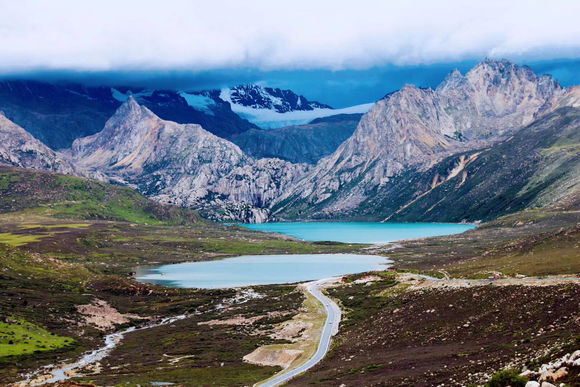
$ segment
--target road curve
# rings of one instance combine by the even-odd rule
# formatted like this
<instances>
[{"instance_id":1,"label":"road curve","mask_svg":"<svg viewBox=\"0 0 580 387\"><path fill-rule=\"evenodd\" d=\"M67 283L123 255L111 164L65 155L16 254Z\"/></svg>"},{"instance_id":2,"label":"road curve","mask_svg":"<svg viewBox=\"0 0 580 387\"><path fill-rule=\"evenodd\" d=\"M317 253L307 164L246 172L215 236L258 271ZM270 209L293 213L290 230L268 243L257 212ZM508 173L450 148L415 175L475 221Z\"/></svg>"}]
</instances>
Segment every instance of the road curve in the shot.
<instances>
[{"instance_id":1,"label":"road curve","mask_svg":"<svg viewBox=\"0 0 580 387\"><path fill-rule=\"evenodd\" d=\"M264 387L270 387L277 386L308 370L322 360L327 353L330 347L331 337L337 333L341 317L341 312L339 306L333 301L321 292L320 287L324 284L337 279L335 278L328 278L311 282L305 284L307 290L310 293L323 304L327 317L323 329L316 353L310 359L300 366L290 371L281 374L263 383L258 383L257 386Z\"/></svg>"}]
</instances>

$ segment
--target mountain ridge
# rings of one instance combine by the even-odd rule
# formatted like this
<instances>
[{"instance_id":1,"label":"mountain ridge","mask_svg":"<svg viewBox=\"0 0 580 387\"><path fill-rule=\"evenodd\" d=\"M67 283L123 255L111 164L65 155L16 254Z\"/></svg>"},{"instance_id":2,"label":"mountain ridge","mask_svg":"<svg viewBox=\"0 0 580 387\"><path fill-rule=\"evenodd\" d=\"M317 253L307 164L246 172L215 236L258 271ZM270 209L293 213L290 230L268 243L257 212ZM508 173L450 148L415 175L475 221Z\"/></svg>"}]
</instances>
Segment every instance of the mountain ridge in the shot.
<instances>
[{"instance_id":1,"label":"mountain ridge","mask_svg":"<svg viewBox=\"0 0 580 387\"><path fill-rule=\"evenodd\" d=\"M298 206L305 216L324 217L340 216L346 212L351 213L362 203L368 200L374 191L388 184L391 179L409 168L423 170L452 154L481 147L501 140L517 129L530 123L539 116L553 108L566 91L549 76L536 76L529 68L516 65L506 60L498 61L486 60L477 65L464 76L455 70L435 89L422 89L409 85L377 102L373 108L362 118L352 137L347 140L331 155L321 160L303 180L301 185L286 193L274 206L274 215L283 218L296 211L293 207ZM320 208L315 211L306 210L307 207Z\"/></svg>"},{"instance_id":2,"label":"mountain ridge","mask_svg":"<svg viewBox=\"0 0 580 387\"><path fill-rule=\"evenodd\" d=\"M53 151L22 128L11 121L0 111L0 165L26 168L48 170L72 175L75 171L74 167L59 153Z\"/></svg>"},{"instance_id":3,"label":"mountain ridge","mask_svg":"<svg viewBox=\"0 0 580 387\"><path fill-rule=\"evenodd\" d=\"M360 116L336 116L318 119L310 124L267 132L252 129L230 141L213 134L198 124L182 124L161 118L140 101L154 95L144 91L133 94L118 90L114 97L125 100L99 132L75 140L71 148L60 154L42 148L53 160L67 158L73 173L131 186L141 193L158 201L196 209L212 220L259 222L273 220L309 219L436 220L435 214L450 221L487 219L512 209L500 206L502 198L497 198L499 211L490 209L488 215L465 204L462 208L474 213L458 220L457 215L443 216L437 204L429 201L443 190L458 203L463 202L457 191L477 203L479 198L493 192L479 189L488 186L485 182L473 185L481 177L472 168L486 169L480 165L482 158L499 170L487 172L511 187L513 182L503 180L506 174L515 172L518 162L532 166L514 178L514 182L533 178L552 189L531 190L524 205L555 204L554 197L567 201L562 180L547 173L541 176L530 176L529 172L538 172L546 168L539 141L528 142L542 135L555 136L551 123L565 129L574 120L575 108L580 105L580 87L564 89L550 76L534 74L529 68L506 61L485 60L464 74L453 70L434 90L407 85L374 104L353 129ZM511 152L504 144L512 140L516 135L529 154L513 160L516 167L503 166L501 158L513 156L498 154L495 149ZM199 107L220 96L206 92L190 99L186 103ZM574 158L554 157L550 160L575 167ZM342 135L335 130L345 120L350 120ZM331 135L335 143L316 143ZM311 150L304 143L314 148L310 157L303 154ZM530 139L525 138L526 129L530 131ZM574 148L573 144L567 150L569 156ZM455 188L448 188L460 179ZM20 135L27 133L20 127Z\"/></svg>"}]
</instances>

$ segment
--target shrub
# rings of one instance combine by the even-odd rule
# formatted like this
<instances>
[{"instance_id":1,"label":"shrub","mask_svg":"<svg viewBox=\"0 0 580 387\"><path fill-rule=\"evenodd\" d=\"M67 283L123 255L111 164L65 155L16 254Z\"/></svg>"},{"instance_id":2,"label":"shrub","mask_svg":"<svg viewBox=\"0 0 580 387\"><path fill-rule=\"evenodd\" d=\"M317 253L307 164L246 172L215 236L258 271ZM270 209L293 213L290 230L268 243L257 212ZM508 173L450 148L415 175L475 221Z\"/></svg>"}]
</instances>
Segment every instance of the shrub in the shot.
<instances>
[{"instance_id":1,"label":"shrub","mask_svg":"<svg viewBox=\"0 0 580 387\"><path fill-rule=\"evenodd\" d=\"M508 369L496 373L485 385L487 387L504 387L508 386L515 387L524 387L528 381L528 379L524 377L519 375L519 370L515 369Z\"/></svg>"}]
</instances>

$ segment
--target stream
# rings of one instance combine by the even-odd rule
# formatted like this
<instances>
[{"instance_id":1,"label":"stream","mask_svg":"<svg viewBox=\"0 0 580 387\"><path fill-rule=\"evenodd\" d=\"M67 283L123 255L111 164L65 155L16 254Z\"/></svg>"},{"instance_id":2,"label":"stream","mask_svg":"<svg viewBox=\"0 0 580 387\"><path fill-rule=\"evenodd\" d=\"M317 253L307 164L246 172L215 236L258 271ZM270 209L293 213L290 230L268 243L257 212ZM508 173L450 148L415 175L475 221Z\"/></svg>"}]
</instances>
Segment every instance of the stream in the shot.
<instances>
[{"instance_id":1,"label":"stream","mask_svg":"<svg viewBox=\"0 0 580 387\"><path fill-rule=\"evenodd\" d=\"M61 365L48 365L43 367L38 370L27 375L27 379L22 383L26 386L38 386L62 381L72 378L71 371L82 368L100 361L106 357L121 341L125 334L133 332L157 327L173 323L191 316L202 314L204 312L197 312L195 313L178 315L171 317L167 317L158 322L145 325L141 327L132 326L124 330L106 335L103 346L94 350L86 352L79 360L71 364L62 362ZM214 310L218 310L230 305L244 303L255 298L260 298L263 296L252 289L242 289L236 296L228 300L218 304ZM51 375L47 379L37 380L45 375Z\"/></svg>"},{"instance_id":2,"label":"stream","mask_svg":"<svg viewBox=\"0 0 580 387\"><path fill-rule=\"evenodd\" d=\"M82 368L88 365L93 364L105 358L116 345L121 341L125 334L136 331L153 328L164 325L170 324L179 320L185 319L188 315L181 315L177 316L164 318L160 322L146 325L142 327L138 327L132 326L122 331L113 333L105 336L104 345L83 355L77 362L60 366L48 365L37 371L29 375L26 380L27 385L38 386L50 383L54 383L66 380L71 377L70 372L76 369ZM34 383L34 378L38 378L45 370L49 370L50 378L39 382Z\"/></svg>"}]
</instances>

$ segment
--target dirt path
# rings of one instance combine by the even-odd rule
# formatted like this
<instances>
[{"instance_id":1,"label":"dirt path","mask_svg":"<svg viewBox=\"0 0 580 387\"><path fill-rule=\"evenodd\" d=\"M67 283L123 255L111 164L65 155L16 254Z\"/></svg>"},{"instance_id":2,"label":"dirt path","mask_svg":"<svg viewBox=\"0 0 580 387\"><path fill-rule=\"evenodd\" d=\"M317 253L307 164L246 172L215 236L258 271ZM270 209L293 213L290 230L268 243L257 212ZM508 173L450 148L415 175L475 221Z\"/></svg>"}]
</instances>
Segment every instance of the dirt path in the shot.
<instances>
[{"instance_id":1,"label":"dirt path","mask_svg":"<svg viewBox=\"0 0 580 387\"><path fill-rule=\"evenodd\" d=\"M532 286L547 286L570 283L580 283L580 278L576 277L568 276L529 277L521 278L493 279L437 279L427 278L415 274L406 273L398 275L398 280L402 283L411 285L408 290L414 290L431 288L444 289L450 289L465 288L490 285L495 286L521 285Z\"/></svg>"}]
</instances>

